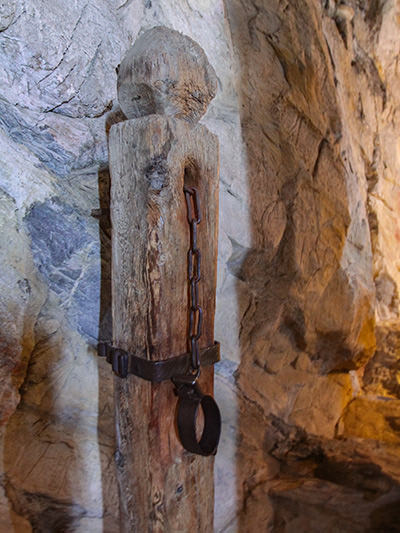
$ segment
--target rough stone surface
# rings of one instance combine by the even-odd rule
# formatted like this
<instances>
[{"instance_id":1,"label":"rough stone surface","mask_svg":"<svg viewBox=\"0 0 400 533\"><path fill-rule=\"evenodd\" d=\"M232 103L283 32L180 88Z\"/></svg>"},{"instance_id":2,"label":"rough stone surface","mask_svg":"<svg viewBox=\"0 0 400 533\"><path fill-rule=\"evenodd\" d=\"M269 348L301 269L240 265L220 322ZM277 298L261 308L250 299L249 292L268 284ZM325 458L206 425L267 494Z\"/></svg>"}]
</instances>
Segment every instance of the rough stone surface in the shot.
<instances>
[{"instance_id":1,"label":"rough stone surface","mask_svg":"<svg viewBox=\"0 0 400 533\"><path fill-rule=\"evenodd\" d=\"M0 283L1 358L0 371L1 422L0 533L33 531L118 532L118 497L115 479L112 380L105 361L98 361L93 347L98 336L110 337L110 222L105 210L92 218L91 211L108 207L107 133L111 125L125 118L117 103L116 69L129 48L145 30L162 25L186 34L203 48L216 73L219 91L201 121L219 138L221 155L220 231L216 338L221 341L223 360L216 368L216 394L222 408L224 427L221 447L216 459L216 533L267 531L286 532L396 532L400 517L399 403L400 166L398 133L400 129L400 80L398 74L400 7L396 0L250 0L187 0L97 1L67 4L58 0L0 2Z\"/></svg>"},{"instance_id":2,"label":"rough stone surface","mask_svg":"<svg viewBox=\"0 0 400 533\"><path fill-rule=\"evenodd\" d=\"M34 328L36 316L44 301L45 293L36 273L30 254L30 245L26 234L20 226L21 222L16 216L15 201L3 191L0 191L0 223L2 230L0 240L0 253L1 263L7 267L3 269L0 281L0 291L1 295L0 306L1 326L0 343L1 353L0 374L1 392L0 425L5 424L19 403L20 397L19 390L24 381L31 351L34 345Z\"/></svg>"}]
</instances>

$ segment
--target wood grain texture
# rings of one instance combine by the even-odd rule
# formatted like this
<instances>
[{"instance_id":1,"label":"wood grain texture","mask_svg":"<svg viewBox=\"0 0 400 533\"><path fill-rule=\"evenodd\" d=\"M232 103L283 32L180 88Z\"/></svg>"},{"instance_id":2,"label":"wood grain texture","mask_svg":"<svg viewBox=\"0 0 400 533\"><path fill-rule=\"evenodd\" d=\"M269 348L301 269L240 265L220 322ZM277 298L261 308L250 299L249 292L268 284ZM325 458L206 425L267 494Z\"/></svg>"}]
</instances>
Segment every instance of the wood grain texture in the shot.
<instances>
[{"instance_id":1,"label":"wood grain texture","mask_svg":"<svg viewBox=\"0 0 400 533\"><path fill-rule=\"evenodd\" d=\"M200 302L204 310L204 327L199 348L209 346L214 340L214 329L218 212L218 143L216 137L201 125L192 126L181 120L159 115L151 115L113 125L110 134L111 198L113 271L112 275L114 344L149 359L164 359L187 351L188 309L187 254L190 243L183 184L198 186L202 202L203 219L198 229L198 241L202 254L202 280L199 286ZM200 457L184 451L177 437L175 419L177 401L171 382L152 384L130 375L126 380L115 377L118 447L117 458L121 505L121 532L211 532L213 528L213 457ZM205 392L213 393L213 368L202 370L200 385Z\"/></svg>"},{"instance_id":2,"label":"wood grain texture","mask_svg":"<svg viewBox=\"0 0 400 533\"><path fill-rule=\"evenodd\" d=\"M169 28L163 27L154 27L142 34L128 51L120 65L118 73L118 99L121 107L127 118L131 119L152 114L158 114L172 116L192 122L196 122L204 115L210 102L214 98L217 88L217 80L216 75L203 50L198 44L189 37Z\"/></svg>"}]
</instances>

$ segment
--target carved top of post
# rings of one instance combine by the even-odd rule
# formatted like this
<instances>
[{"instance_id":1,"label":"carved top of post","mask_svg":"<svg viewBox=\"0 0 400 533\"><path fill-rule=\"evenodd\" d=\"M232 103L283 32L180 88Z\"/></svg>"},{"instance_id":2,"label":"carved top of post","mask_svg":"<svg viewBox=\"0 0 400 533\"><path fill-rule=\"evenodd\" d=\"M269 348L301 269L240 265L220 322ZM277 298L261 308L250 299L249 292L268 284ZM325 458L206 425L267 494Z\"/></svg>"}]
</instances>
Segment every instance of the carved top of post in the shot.
<instances>
[{"instance_id":1,"label":"carved top of post","mask_svg":"<svg viewBox=\"0 0 400 533\"><path fill-rule=\"evenodd\" d=\"M195 41L177 31L164 27L155 27L142 34L128 51L119 68L118 75L118 97L120 105L127 118L135 118L151 114L159 114L171 116L194 122L198 121L205 113L210 102L216 94L217 82L216 75L203 50Z\"/></svg>"}]
</instances>

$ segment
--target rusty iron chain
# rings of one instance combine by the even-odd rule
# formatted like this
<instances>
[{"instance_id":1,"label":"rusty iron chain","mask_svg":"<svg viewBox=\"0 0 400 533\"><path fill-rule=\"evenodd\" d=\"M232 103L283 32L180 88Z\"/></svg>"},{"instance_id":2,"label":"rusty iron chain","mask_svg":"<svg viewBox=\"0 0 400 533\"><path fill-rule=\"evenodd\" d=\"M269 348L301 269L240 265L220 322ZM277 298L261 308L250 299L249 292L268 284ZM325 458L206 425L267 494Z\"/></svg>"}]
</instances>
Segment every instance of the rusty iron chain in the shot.
<instances>
[{"instance_id":1,"label":"rusty iron chain","mask_svg":"<svg viewBox=\"0 0 400 533\"><path fill-rule=\"evenodd\" d=\"M193 187L184 187L184 191L187 208L187 217L190 228L190 247L188 253L188 267L189 299L189 321L188 338L191 355L191 366L196 378L200 375L200 361L199 340L202 334L203 316L203 310L199 303L199 293L198 286L201 279L201 254L200 250L197 246L197 231L198 225L201 221L201 210L199 194L197 189Z\"/></svg>"},{"instance_id":2,"label":"rusty iron chain","mask_svg":"<svg viewBox=\"0 0 400 533\"><path fill-rule=\"evenodd\" d=\"M180 441L186 450L199 455L208 456L216 453L219 441L221 429L221 416L218 406L212 396L203 394L197 382L200 372L199 340L202 334L203 318L203 311L199 301L199 283L201 279L201 253L197 245L197 230L202 217L198 190L193 187L183 187L187 206L187 217L190 227L190 247L188 252L189 314L188 340L190 345L191 359L191 373L173 379L179 399L177 413L177 424ZM199 439L197 431L198 426L197 421L200 407L202 409L204 420L203 430Z\"/></svg>"}]
</instances>

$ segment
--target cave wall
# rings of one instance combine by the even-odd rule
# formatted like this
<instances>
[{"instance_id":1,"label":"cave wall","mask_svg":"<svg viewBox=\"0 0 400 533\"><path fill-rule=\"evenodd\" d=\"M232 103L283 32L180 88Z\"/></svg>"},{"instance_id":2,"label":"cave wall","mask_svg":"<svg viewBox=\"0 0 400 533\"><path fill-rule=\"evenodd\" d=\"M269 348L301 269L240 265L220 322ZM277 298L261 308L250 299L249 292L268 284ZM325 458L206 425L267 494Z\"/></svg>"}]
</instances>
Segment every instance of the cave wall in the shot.
<instances>
[{"instance_id":1,"label":"cave wall","mask_svg":"<svg viewBox=\"0 0 400 533\"><path fill-rule=\"evenodd\" d=\"M224 429L216 464L215 532L322 531L396 531L400 498L399 282L400 132L400 2L393 0L323 0L187 0L95 1L84 4L45 0L13 0L0 4L0 221L0 321L1 467L0 532L59 531L118 532L118 499L114 463L115 448L111 373L106 363L96 357L96 339L110 336L110 222L98 209L107 206L109 185L107 134L112 123L123 118L117 106L115 69L139 33L155 25L168 25L194 38L204 49L218 76L218 94L202 122L220 139L221 161L220 227L216 338L221 341L223 361L216 367L216 395L223 411Z\"/></svg>"},{"instance_id":2,"label":"cave wall","mask_svg":"<svg viewBox=\"0 0 400 533\"><path fill-rule=\"evenodd\" d=\"M398 392L398 225L398 101L399 2L231 2L227 7L235 49L241 68L238 93L241 104L241 126L246 148L253 247L243 252L236 286L246 286L247 303L240 324L240 361L236 375L240 444L237 450L238 498L243 510L236 526L241 531L254 531L263 522L272 531L395 531L398 526Z\"/></svg>"}]
</instances>

